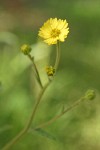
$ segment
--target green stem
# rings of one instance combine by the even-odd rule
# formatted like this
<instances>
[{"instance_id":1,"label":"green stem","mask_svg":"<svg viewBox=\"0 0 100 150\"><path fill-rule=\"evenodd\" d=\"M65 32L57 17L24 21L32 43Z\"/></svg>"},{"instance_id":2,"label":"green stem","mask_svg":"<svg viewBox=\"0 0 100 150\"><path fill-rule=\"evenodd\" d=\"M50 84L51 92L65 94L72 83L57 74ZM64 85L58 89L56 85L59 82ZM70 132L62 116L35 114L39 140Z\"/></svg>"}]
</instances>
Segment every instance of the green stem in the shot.
<instances>
[{"instance_id":1,"label":"green stem","mask_svg":"<svg viewBox=\"0 0 100 150\"><path fill-rule=\"evenodd\" d=\"M33 66L35 70L37 79L41 87L42 89L43 87L40 77L38 70L34 61L34 57L33 57L29 54L27 55L33 64Z\"/></svg>"},{"instance_id":2,"label":"green stem","mask_svg":"<svg viewBox=\"0 0 100 150\"><path fill-rule=\"evenodd\" d=\"M28 122L24 128L24 130L23 128L21 132L20 130L20 133L7 144L1 149L3 150L9 150L13 145L17 143L18 140L19 142L20 138L21 138L26 134L31 125L34 118L39 104L45 91L49 85L50 83L49 81L42 90L40 94L36 103L35 107L33 107L33 110Z\"/></svg>"},{"instance_id":3,"label":"green stem","mask_svg":"<svg viewBox=\"0 0 100 150\"><path fill-rule=\"evenodd\" d=\"M82 98L80 99L66 109L58 115L54 117L50 120L46 122L41 124L35 128L35 130L41 128L45 127L49 125L60 118L61 117L66 113L74 108L80 104L84 99L85 98Z\"/></svg>"},{"instance_id":4,"label":"green stem","mask_svg":"<svg viewBox=\"0 0 100 150\"><path fill-rule=\"evenodd\" d=\"M59 42L58 40L56 47L57 45L56 50L56 59L54 67L56 71L58 68L58 67L60 59L60 50L59 46Z\"/></svg>"}]
</instances>

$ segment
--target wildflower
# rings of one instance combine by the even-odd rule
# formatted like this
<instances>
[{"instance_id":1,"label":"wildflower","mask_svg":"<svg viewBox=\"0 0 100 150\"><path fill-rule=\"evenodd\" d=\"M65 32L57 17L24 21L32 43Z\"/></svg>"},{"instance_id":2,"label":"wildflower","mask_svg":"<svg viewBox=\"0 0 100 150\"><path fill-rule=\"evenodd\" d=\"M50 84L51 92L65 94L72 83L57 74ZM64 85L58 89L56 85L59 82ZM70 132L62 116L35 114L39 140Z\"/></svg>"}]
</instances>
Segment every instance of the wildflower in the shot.
<instances>
[{"instance_id":1,"label":"wildflower","mask_svg":"<svg viewBox=\"0 0 100 150\"><path fill-rule=\"evenodd\" d=\"M31 51L32 50L30 46L26 44L25 44L21 46L21 51L26 55L28 55Z\"/></svg>"},{"instance_id":2,"label":"wildflower","mask_svg":"<svg viewBox=\"0 0 100 150\"><path fill-rule=\"evenodd\" d=\"M48 76L53 76L55 72L55 70L52 66L48 66L47 68L46 66L46 71Z\"/></svg>"},{"instance_id":3,"label":"wildflower","mask_svg":"<svg viewBox=\"0 0 100 150\"><path fill-rule=\"evenodd\" d=\"M46 21L42 27L41 27L38 35L44 39L44 42L48 44L48 45L57 44L57 40L58 41L64 42L65 38L67 38L67 36L69 32L68 24L66 20L63 20L55 18L53 19L54 18L50 18L50 19Z\"/></svg>"}]
</instances>

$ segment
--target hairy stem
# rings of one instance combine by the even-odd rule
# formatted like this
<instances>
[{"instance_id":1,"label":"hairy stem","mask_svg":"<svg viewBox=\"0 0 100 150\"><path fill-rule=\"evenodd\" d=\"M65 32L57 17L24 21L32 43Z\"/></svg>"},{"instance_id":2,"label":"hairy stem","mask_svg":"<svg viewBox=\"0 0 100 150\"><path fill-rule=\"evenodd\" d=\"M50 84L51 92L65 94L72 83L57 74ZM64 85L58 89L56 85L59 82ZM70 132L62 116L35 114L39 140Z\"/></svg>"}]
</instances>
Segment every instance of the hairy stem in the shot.
<instances>
[{"instance_id":1,"label":"hairy stem","mask_svg":"<svg viewBox=\"0 0 100 150\"><path fill-rule=\"evenodd\" d=\"M57 45L56 50L56 59L54 67L56 71L58 68L58 67L60 59L60 50L59 46L59 42L58 40L56 47Z\"/></svg>"},{"instance_id":2,"label":"hairy stem","mask_svg":"<svg viewBox=\"0 0 100 150\"><path fill-rule=\"evenodd\" d=\"M28 56L32 63L35 70L36 76L37 79L41 87L42 89L43 87L40 77L38 70L34 61L34 56L33 58L30 54L26 55Z\"/></svg>"},{"instance_id":3,"label":"hairy stem","mask_svg":"<svg viewBox=\"0 0 100 150\"><path fill-rule=\"evenodd\" d=\"M50 120L46 122L41 124L35 128L35 130L41 128L45 127L49 125L61 117L66 113L74 108L80 104L84 99L85 98L82 98L80 99L74 103L62 112L58 115L54 117Z\"/></svg>"},{"instance_id":4,"label":"hairy stem","mask_svg":"<svg viewBox=\"0 0 100 150\"><path fill-rule=\"evenodd\" d=\"M30 127L34 118L39 104L45 91L49 85L50 83L49 81L42 90L35 105L35 107L33 107L33 110L28 122L24 128L24 130L23 128L21 132L20 130L20 133L15 137L7 144L1 149L3 150L9 150L13 145L17 143L18 140L19 142L20 138L21 138L26 134Z\"/></svg>"}]
</instances>

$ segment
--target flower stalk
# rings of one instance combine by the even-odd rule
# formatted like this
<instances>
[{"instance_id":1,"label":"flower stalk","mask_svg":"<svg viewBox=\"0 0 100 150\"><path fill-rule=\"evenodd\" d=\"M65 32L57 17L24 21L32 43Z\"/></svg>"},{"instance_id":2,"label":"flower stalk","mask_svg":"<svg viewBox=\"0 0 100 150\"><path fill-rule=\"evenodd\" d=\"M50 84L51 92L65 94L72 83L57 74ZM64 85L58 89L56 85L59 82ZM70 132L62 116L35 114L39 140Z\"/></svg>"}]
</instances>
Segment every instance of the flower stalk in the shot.
<instances>
[{"instance_id":1,"label":"flower stalk","mask_svg":"<svg viewBox=\"0 0 100 150\"><path fill-rule=\"evenodd\" d=\"M28 122L25 127L21 130L19 134L13 138L10 142L3 147L2 150L8 150L22 138L28 131L32 123L36 113L37 109L42 98L45 91L50 84L52 82L48 82L44 87L41 92L35 105L35 107L33 107L33 110L30 117Z\"/></svg>"},{"instance_id":2,"label":"flower stalk","mask_svg":"<svg viewBox=\"0 0 100 150\"><path fill-rule=\"evenodd\" d=\"M59 47L60 44L58 40L56 47L56 59L54 67L56 71L57 70L59 65L60 59L60 45Z\"/></svg>"},{"instance_id":3,"label":"flower stalk","mask_svg":"<svg viewBox=\"0 0 100 150\"><path fill-rule=\"evenodd\" d=\"M38 70L34 61L34 57L33 57L29 54L27 55L28 57L31 61L33 65L33 69L35 69L36 77L42 89L43 87L40 77Z\"/></svg>"},{"instance_id":4,"label":"flower stalk","mask_svg":"<svg viewBox=\"0 0 100 150\"><path fill-rule=\"evenodd\" d=\"M35 129L36 130L40 128L43 128L51 124L60 118L66 113L70 111L77 106L83 101L83 98L80 99L73 104L63 111L58 115L54 117L50 120L42 124L38 125Z\"/></svg>"},{"instance_id":5,"label":"flower stalk","mask_svg":"<svg viewBox=\"0 0 100 150\"><path fill-rule=\"evenodd\" d=\"M72 105L65 109L62 110L64 111L60 111L62 112L58 115L54 117L50 120L37 126L35 129L36 130L40 128L43 128L51 124L60 118L66 113L77 107L79 104L82 104L80 103L86 100L93 100L95 98L95 94L94 90L88 90L83 97L82 97L78 100L73 103Z\"/></svg>"}]
</instances>

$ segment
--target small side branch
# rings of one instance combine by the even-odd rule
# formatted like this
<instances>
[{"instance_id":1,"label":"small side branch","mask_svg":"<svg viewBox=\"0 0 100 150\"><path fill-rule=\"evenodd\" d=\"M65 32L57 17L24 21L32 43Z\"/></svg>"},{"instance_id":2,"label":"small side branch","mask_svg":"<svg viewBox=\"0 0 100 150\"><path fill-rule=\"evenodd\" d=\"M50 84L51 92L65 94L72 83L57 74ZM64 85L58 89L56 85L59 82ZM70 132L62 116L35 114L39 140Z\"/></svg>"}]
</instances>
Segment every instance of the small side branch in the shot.
<instances>
[{"instance_id":1,"label":"small side branch","mask_svg":"<svg viewBox=\"0 0 100 150\"><path fill-rule=\"evenodd\" d=\"M41 128L43 128L51 124L57 120L61 117L66 113L70 111L77 106L82 102L83 102L84 98L82 98L80 99L66 109L58 115L54 117L50 120L42 124L41 124L35 128L35 130Z\"/></svg>"}]
</instances>

